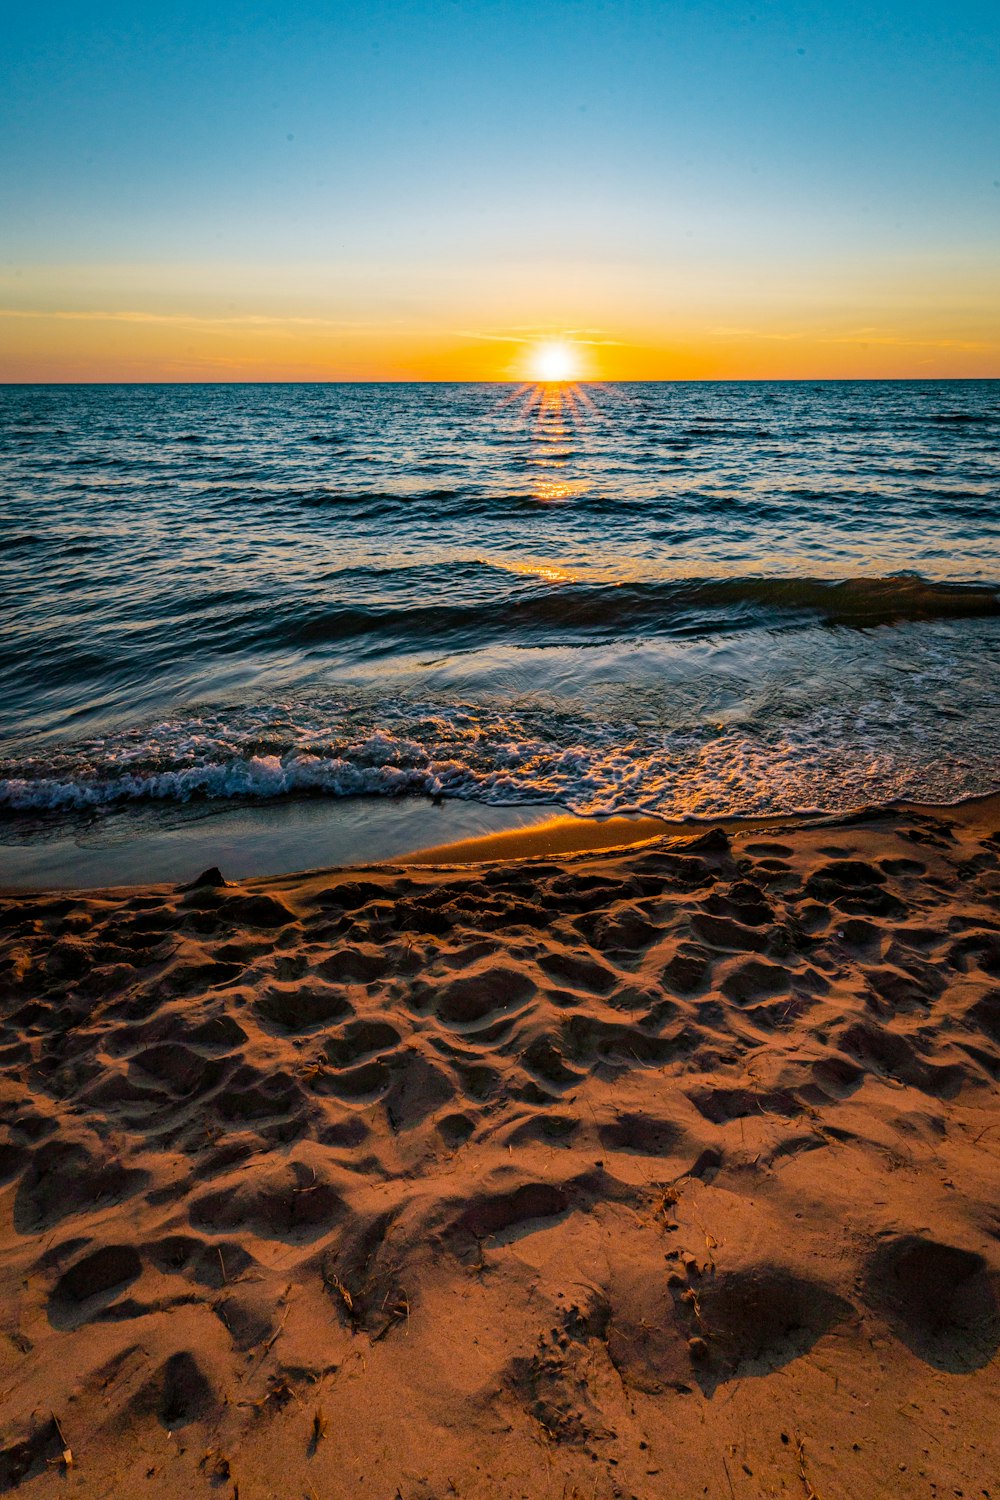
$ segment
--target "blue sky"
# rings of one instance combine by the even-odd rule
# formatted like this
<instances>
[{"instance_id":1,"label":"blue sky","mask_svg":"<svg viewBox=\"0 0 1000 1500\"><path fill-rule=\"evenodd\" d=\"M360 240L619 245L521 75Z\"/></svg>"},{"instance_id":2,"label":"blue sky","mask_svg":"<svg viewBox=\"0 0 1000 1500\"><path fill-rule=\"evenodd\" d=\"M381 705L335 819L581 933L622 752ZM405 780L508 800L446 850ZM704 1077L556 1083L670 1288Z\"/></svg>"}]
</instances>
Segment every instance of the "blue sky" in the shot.
<instances>
[{"instance_id":1,"label":"blue sky","mask_svg":"<svg viewBox=\"0 0 1000 1500\"><path fill-rule=\"evenodd\" d=\"M776 326L774 300L813 326L827 296L829 326L842 327L843 299L856 299L863 326L888 301L886 326L913 329L923 306L937 337L941 314L996 330L996 257L1000 242L1000 12L995 5L606 3L560 0L549 3L409 3L157 6L154 11L97 2L10 11L4 25L8 83L0 96L0 262L4 306L24 311L121 310L207 315L224 307L268 317L319 311L335 320L361 308L365 320L495 325L505 306L509 326L545 321L542 289L553 288L553 325L587 316L587 295L609 340L643 320L624 289L616 305L613 282L660 289L648 308L651 328L687 327L682 297L670 303L670 277L729 326ZM560 289L560 271L581 290L572 308Z\"/></svg>"}]
</instances>

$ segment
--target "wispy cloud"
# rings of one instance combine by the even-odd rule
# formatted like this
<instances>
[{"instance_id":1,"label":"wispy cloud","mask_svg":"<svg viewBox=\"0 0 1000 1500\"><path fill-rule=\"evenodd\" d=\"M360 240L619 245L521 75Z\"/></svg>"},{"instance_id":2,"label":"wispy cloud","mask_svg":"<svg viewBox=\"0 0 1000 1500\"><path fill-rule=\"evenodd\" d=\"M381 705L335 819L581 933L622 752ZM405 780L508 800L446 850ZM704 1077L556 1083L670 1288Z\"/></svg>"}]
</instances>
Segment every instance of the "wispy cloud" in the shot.
<instances>
[{"instance_id":1,"label":"wispy cloud","mask_svg":"<svg viewBox=\"0 0 1000 1500\"><path fill-rule=\"evenodd\" d=\"M456 337L479 341L497 342L519 346L530 345L544 340L565 339L581 345L600 347L624 347L623 341L604 336L603 331L598 329L570 329L559 327L516 326L510 329L500 331L459 329L454 331Z\"/></svg>"},{"instance_id":2,"label":"wispy cloud","mask_svg":"<svg viewBox=\"0 0 1000 1500\"><path fill-rule=\"evenodd\" d=\"M0 308L0 318L13 319L129 323L149 325L260 328L265 330L289 327L358 332L382 332L390 328L396 333L406 326L398 323L349 320L296 316L245 314L218 316L181 313L159 313L134 310L67 310Z\"/></svg>"},{"instance_id":3,"label":"wispy cloud","mask_svg":"<svg viewBox=\"0 0 1000 1500\"><path fill-rule=\"evenodd\" d=\"M800 340L809 337L807 333L796 331L792 332L764 329L748 326L730 326L726 325L707 329L706 333L708 337L731 338L747 338L787 342Z\"/></svg>"},{"instance_id":4,"label":"wispy cloud","mask_svg":"<svg viewBox=\"0 0 1000 1500\"><path fill-rule=\"evenodd\" d=\"M821 341L833 345L846 345L875 344L881 346L909 348L945 349L964 351L984 351L994 347L992 343L976 340L909 338L877 330L862 329L845 335L825 338Z\"/></svg>"},{"instance_id":5,"label":"wispy cloud","mask_svg":"<svg viewBox=\"0 0 1000 1500\"><path fill-rule=\"evenodd\" d=\"M600 347L620 347L622 341L605 336L603 330L588 328L573 329L519 326L505 330L443 329L388 318L379 322L310 316L245 313L241 314L211 315L180 312L163 313L143 310L62 309L0 307L0 319L95 323L112 323L151 326L216 329L243 329L249 331L274 332L297 330L351 334L435 336L526 346L548 339L567 339L581 345Z\"/></svg>"},{"instance_id":6,"label":"wispy cloud","mask_svg":"<svg viewBox=\"0 0 1000 1500\"><path fill-rule=\"evenodd\" d=\"M876 327L861 328L838 334L808 330L778 330L747 326L721 326L707 330L708 337L749 339L785 342L807 342L813 345L852 346L875 345L889 347L952 350L966 352L987 351L996 347L994 343L978 340L914 338Z\"/></svg>"}]
</instances>

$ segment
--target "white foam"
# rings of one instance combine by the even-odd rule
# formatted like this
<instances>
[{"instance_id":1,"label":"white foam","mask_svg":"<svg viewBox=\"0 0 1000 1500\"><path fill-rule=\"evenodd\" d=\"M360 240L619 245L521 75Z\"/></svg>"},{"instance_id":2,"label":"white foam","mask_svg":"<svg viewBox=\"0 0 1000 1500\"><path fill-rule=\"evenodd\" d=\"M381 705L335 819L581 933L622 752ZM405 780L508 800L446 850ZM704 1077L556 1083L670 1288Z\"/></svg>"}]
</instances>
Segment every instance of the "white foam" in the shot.
<instances>
[{"instance_id":1,"label":"white foam","mask_svg":"<svg viewBox=\"0 0 1000 1500\"><path fill-rule=\"evenodd\" d=\"M851 722L824 708L802 715L792 729L732 726L717 731L705 726L672 730L560 715L474 712L467 703L446 709L403 703L385 706L378 726L347 716L337 732L314 712L289 705L159 724L9 765L0 783L0 805L17 812L86 810L114 804L269 799L308 795L337 797L425 795L502 804L554 802L580 814L655 812L674 817L841 809L909 797L946 802L992 790L997 781L995 752L987 743L979 753L947 751L947 740L914 731L910 706L859 705Z\"/></svg>"}]
</instances>

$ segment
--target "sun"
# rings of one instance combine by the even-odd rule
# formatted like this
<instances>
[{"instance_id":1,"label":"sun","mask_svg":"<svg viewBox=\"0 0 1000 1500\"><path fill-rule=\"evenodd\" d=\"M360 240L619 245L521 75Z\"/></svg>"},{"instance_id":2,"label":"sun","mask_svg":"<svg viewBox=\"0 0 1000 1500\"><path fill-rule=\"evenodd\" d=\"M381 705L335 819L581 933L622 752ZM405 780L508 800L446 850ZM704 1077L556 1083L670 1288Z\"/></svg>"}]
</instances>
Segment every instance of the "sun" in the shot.
<instances>
[{"instance_id":1,"label":"sun","mask_svg":"<svg viewBox=\"0 0 1000 1500\"><path fill-rule=\"evenodd\" d=\"M580 374L580 360L572 346L563 341L550 341L536 347L532 352L530 358L530 366L532 374L537 381L545 383L558 383L576 380Z\"/></svg>"}]
</instances>

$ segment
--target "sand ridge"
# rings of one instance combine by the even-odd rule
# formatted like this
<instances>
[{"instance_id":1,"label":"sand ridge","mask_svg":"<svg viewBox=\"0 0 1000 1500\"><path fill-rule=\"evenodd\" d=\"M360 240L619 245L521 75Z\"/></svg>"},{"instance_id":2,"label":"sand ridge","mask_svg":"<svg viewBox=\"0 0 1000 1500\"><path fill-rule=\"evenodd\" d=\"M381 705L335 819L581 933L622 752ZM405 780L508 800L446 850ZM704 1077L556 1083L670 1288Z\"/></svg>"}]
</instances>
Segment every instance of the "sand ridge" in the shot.
<instances>
[{"instance_id":1,"label":"sand ridge","mask_svg":"<svg viewBox=\"0 0 1000 1500\"><path fill-rule=\"evenodd\" d=\"M639 847L462 867L359 869L223 885L4 898L0 903L3 1082L0 1490L89 1496L378 1497L816 1497L998 1496L1000 1053L1000 835L995 808L974 815L907 808L836 825L667 837Z\"/></svg>"}]
</instances>

